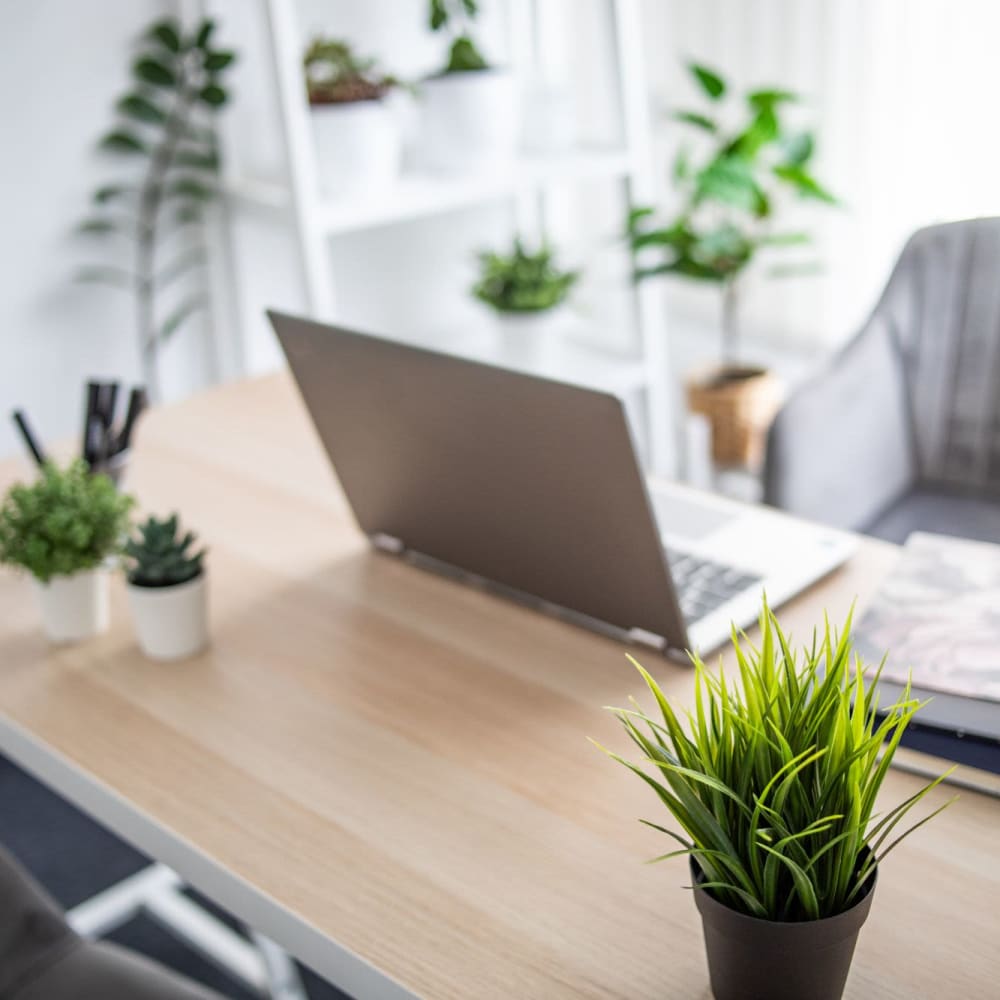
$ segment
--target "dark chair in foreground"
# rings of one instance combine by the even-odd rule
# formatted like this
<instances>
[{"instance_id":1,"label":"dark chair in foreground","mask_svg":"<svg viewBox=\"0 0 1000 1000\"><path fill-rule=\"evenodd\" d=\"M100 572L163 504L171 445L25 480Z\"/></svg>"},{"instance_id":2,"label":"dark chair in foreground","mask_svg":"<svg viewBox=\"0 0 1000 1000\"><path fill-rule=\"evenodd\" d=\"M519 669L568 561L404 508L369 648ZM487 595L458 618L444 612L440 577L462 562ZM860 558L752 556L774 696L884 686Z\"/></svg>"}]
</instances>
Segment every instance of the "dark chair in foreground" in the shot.
<instances>
[{"instance_id":1,"label":"dark chair in foreground","mask_svg":"<svg viewBox=\"0 0 1000 1000\"><path fill-rule=\"evenodd\" d=\"M0 996L8 1000L78 1000L82 998L106 1000L222 1000L218 995L187 980L144 958L111 944L86 941L73 932L58 906L6 851L0 848Z\"/></svg>"},{"instance_id":2,"label":"dark chair in foreground","mask_svg":"<svg viewBox=\"0 0 1000 1000\"><path fill-rule=\"evenodd\" d=\"M795 514L901 543L915 529L1000 543L1000 219L979 219L929 227L911 236L868 323L820 376L799 388L780 412L770 431L764 477L764 501Z\"/></svg>"}]
</instances>

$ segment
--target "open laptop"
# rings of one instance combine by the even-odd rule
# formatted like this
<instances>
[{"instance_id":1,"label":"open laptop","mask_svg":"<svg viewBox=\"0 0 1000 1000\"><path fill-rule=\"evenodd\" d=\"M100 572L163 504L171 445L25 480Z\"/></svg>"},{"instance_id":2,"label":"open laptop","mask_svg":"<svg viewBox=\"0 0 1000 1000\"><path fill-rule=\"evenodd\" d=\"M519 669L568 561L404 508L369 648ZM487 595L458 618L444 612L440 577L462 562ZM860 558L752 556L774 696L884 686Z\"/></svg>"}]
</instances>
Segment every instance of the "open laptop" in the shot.
<instances>
[{"instance_id":1,"label":"open laptop","mask_svg":"<svg viewBox=\"0 0 1000 1000\"><path fill-rule=\"evenodd\" d=\"M612 395L275 312L268 313L305 402L359 524L375 545L426 566L484 581L494 589L594 628L668 650L709 652L727 640L732 622L741 628L756 619L763 590L775 607L842 563L855 545L851 535L669 484L649 485L642 474L621 400Z\"/></svg>"}]
</instances>

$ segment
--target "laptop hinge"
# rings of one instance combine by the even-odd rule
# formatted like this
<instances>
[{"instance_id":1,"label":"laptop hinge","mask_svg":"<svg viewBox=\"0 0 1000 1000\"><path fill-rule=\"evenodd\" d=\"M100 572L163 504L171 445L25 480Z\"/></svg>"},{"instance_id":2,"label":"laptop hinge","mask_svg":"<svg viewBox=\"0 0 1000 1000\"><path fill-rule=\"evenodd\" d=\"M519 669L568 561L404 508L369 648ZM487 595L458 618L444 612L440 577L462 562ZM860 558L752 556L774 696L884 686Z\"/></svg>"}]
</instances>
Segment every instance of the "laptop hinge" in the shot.
<instances>
[{"instance_id":1,"label":"laptop hinge","mask_svg":"<svg viewBox=\"0 0 1000 1000\"><path fill-rule=\"evenodd\" d=\"M378 532L369 536L374 547L382 551L395 554L401 553L405 547L403 543L400 539L385 533Z\"/></svg>"}]
</instances>

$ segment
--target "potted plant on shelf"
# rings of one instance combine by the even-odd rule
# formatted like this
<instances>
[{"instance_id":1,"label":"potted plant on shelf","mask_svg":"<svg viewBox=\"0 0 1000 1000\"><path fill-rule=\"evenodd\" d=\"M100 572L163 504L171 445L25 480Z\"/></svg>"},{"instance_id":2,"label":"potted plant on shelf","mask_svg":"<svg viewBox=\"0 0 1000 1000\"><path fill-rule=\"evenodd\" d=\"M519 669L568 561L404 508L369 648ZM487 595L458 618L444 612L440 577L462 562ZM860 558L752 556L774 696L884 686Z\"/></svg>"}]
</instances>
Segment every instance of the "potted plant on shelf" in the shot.
<instances>
[{"instance_id":1,"label":"potted plant on shelf","mask_svg":"<svg viewBox=\"0 0 1000 1000\"><path fill-rule=\"evenodd\" d=\"M535 253L526 250L520 238L515 238L511 252L507 254L489 251L480 254L480 277L472 289L472 294L491 309L496 323L505 339L505 349L512 358L526 360L536 359L544 354L560 324L562 308L580 273L557 266L553 249L544 243Z\"/></svg>"},{"instance_id":2,"label":"potted plant on shelf","mask_svg":"<svg viewBox=\"0 0 1000 1000\"><path fill-rule=\"evenodd\" d=\"M119 552L127 529L128 514L133 502L130 497L120 494L105 474L91 474L84 462L79 460L62 469L47 461L35 483L14 485L8 491L0 508L0 561L28 571L34 579L38 593L44 628L51 641L59 643L81 640L107 629L109 616L107 572L104 567L108 559Z\"/></svg>"},{"instance_id":3,"label":"potted plant on shelf","mask_svg":"<svg viewBox=\"0 0 1000 1000\"><path fill-rule=\"evenodd\" d=\"M424 163L429 167L450 170L479 170L505 166L513 156L517 129L514 82L511 72L489 65L472 36L472 25L479 12L478 0L429 0L429 26L433 32L447 32L451 38L447 62L441 71L424 80L420 89L422 108L421 150Z\"/></svg>"},{"instance_id":4,"label":"potted plant on shelf","mask_svg":"<svg viewBox=\"0 0 1000 1000\"><path fill-rule=\"evenodd\" d=\"M902 839L947 806L947 801L900 834L897 828L913 807L948 774L936 778L901 803L875 814L876 798L904 731L921 705L906 688L897 702L880 708L877 693L881 667L868 679L859 658L852 659L849 617L839 638L826 621L821 640L798 656L765 603L760 620L761 639L755 648L734 632L732 644L740 675L712 674L695 656L694 711L677 709L643 668L634 661L653 697L657 714L648 716L634 700L630 709L613 709L655 777L638 765L605 750L649 785L674 818L681 832L642 820L681 845L656 860L688 856L695 901L702 918L711 984L715 999L836 1000L842 995L859 930L869 913L881 862Z\"/></svg>"},{"instance_id":5,"label":"potted plant on shelf","mask_svg":"<svg viewBox=\"0 0 1000 1000\"><path fill-rule=\"evenodd\" d=\"M187 32L173 19L159 20L141 35L129 89L115 104L117 123L100 141L101 150L118 156L129 169L124 176L94 190L93 212L77 229L93 236L125 235L130 246L127 266L116 263L82 268L77 280L107 284L134 295L139 356L145 384L154 402L162 398L157 358L162 347L191 315L207 303L207 295L199 275L206 259L201 225L205 206L216 197L219 154L211 119L229 101L224 79L236 55L214 44L214 22L206 20Z\"/></svg>"},{"instance_id":6,"label":"potted plant on shelf","mask_svg":"<svg viewBox=\"0 0 1000 1000\"><path fill-rule=\"evenodd\" d=\"M743 117L735 129L727 128L714 112L731 91L719 73L693 63L688 70L709 103L708 110L679 110L674 117L700 134L704 144L701 157L682 146L674 165L673 179L680 205L675 215L664 223L651 206L632 207L627 220L627 236L636 259L636 281L667 274L718 285L721 290L722 364L688 381L688 406L709 419L712 428L713 456L719 464L752 465L761 459L765 430L781 402L782 390L779 380L765 368L742 361L739 346L739 300L746 273L762 252L806 245L811 239L807 231L779 229L777 223L789 196L831 206L836 199L814 178L810 168L815 144L812 132L788 129L782 117L785 107L799 100L794 93L778 88L761 88L743 95ZM814 261L771 268L770 275L785 276L816 270Z\"/></svg>"},{"instance_id":7,"label":"potted plant on shelf","mask_svg":"<svg viewBox=\"0 0 1000 1000\"><path fill-rule=\"evenodd\" d=\"M189 531L181 533L177 513L163 520L150 516L125 544L127 592L139 643L145 655L158 660L174 660L194 655L207 644L207 595L203 562L205 549L194 550L196 535Z\"/></svg>"},{"instance_id":8,"label":"potted plant on shelf","mask_svg":"<svg viewBox=\"0 0 1000 1000\"><path fill-rule=\"evenodd\" d=\"M317 36L311 43L303 60L320 172L320 185L324 192L335 196L366 188L387 187L398 177L401 161L401 137L396 117L386 98L399 84L398 80L379 71L373 59L357 57L347 41Z\"/></svg>"}]
</instances>

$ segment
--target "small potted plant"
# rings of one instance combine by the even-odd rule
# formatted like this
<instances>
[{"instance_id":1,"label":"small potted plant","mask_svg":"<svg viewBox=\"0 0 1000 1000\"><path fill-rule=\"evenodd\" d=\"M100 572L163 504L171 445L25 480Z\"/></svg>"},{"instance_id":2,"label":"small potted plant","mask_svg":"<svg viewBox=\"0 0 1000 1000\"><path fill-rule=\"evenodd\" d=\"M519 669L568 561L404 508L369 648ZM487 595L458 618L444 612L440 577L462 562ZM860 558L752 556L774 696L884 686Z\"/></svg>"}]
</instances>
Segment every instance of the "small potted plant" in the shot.
<instances>
[{"instance_id":1,"label":"small potted plant","mask_svg":"<svg viewBox=\"0 0 1000 1000\"><path fill-rule=\"evenodd\" d=\"M579 271L561 269L556 263L553 249L544 243L534 254L525 248L520 238L515 238L511 251L507 254L490 251L479 254L480 277L472 289L473 296L489 307L506 342L505 347L512 357L526 359L536 358L544 354L561 322L562 307L579 276Z\"/></svg>"},{"instance_id":2,"label":"small potted plant","mask_svg":"<svg viewBox=\"0 0 1000 1000\"><path fill-rule=\"evenodd\" d=\"M357 57L348 41L317 36L309 45L303 60L319 166L321 188L327 194L338 196L357 191L388 186L398 178L401 162L401 137L396 115L386 100L400 81L381 72L373 59Z\"/></svg>"},{"instance_id":3,"label":"small potted plant","mask_svg":"<svg viewBox=\"0 0 1000 1000\"><path fill-rule=\"evenodd\" d=\"M79 460L62 469L47 461L35 483L14 485L8 491L0 508L0 561L28 571L35 580L45 630L51 642L62 643L84 639L107 630L109 614L106 562L120 551L133 499L119 493L105 474L91 474L84 462Z\"/></svg>"},{"instance_id":4,"label":"small potted plant","mask_svg":"<svg viewBox=\"0 0 1000 1000\"><path fill-rule=\"evenodd\" d=\"M733 652L739 675L712 674L696 656L693 710L676 709L646 670L636 664L653 698L657 712L648 716L634 700L630 709L613 709L652 773L605 749L651 787L681 830L646 823L681 845L656 860L688 855L696 905L702 917L711 986L716 1000L767 997L771 1000L838 1000L842 995L860 928L869 914L881 862L902 839L947 806L948 801L900 833L899 826L913 807L948 774L938 777L901 803L875 811L876 798L904 731L921 705L906 690L895 704L879 707L877 691L881 668L867 678L860 658L852 657L849 618L839 638L826 622L820 641L798 656L765 603L757 648L733 633Z\"/></svg>"},{"instance_id":5,"label":"small potted plant","mask_svg":"<svg viewBox=\"0 0 1000 1000\"><path fill-rule=\"evenodd\" d=\"M516 102L513 76L509 71L489 65L472 36L472 25L479 12L478 0L429 0L429 25L432 31L449 33L451 39L447 62L441 71L424 80L419 90L422 104L421 152L425 166L447 170L478 170L503 167L514 155L517 129Z\"/></svg>"},{"instance_id":6,"label":"small potted plant","mask_svg":"<svg viewBox=\"0 0 1000 1000\"><path fill-rule=\"evenodd\" d=\"M155 660L174 660L194 655L207 644L207 595L203 563L205 549L194 550L196 536L190 530L182 534L176 513L163 520L150 516L126 543L125 548L128 597L140 646L146 655Z\"/></svg>"},{"instance_id":7,"label":"small potted plant","mask_svg":"<svg viewBox=\"0 0 1000 1000\"><path fill-rule=\"evenodd\" d=\"M721 465L754 466L760 461L767 427L780 405L783 393L780 381L766 368L742 360L739 347L739 302L745 276L761 254L807 245L811 238L806 231L781 229L776 225L790 197L830 206L836 200L814 177L810 170L815 144L812 132L789 129L782 117L785 107L799 100L796 94L780 88L761 88L743 95L741 106L745 115L735 128L729 128L714 112L731 90L719 73L694 63L688 70L710 106L706 109L676 111L674 118L696 132L702 142L701 155L694 155L687 145L680 147L672 175L680 205L674 216L663 222L649 206L632 208L627 221L627 235L636 258L636 281L666 275L717 285L721 290L722 364L688 377L688 408L707 417L711 425L713 457ZM815 261L800 261L770 267L769 276L784 277L816 271Z\"/></svg>"}]
</instances>

